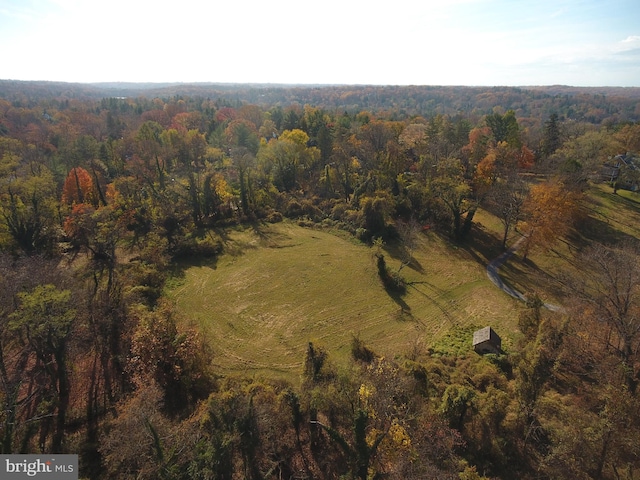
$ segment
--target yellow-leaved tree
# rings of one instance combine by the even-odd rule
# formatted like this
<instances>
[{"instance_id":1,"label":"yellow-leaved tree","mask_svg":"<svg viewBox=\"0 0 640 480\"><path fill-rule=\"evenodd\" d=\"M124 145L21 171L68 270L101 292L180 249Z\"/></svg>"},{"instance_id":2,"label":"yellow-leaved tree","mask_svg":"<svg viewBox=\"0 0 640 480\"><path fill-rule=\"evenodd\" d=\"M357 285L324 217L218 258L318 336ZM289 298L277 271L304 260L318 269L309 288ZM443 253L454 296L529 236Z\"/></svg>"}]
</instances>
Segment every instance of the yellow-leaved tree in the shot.
<instances>
[{"instance_id":1,"label":"yellow-leaved tree","mask_svg":"<svg viewBox=\"0 0 640 480\"><path fill-rule=\"evenodd\" d=\"M267 143L263 142L258 153L258 159L265 173L272 176L274 183L281 191L291 191L307 182L304 174L320 159L320 151L316 147L308 146L309 137L304 131L297 129L283 131L279 138L273 138Z\"/></svg>"}]
</instances>

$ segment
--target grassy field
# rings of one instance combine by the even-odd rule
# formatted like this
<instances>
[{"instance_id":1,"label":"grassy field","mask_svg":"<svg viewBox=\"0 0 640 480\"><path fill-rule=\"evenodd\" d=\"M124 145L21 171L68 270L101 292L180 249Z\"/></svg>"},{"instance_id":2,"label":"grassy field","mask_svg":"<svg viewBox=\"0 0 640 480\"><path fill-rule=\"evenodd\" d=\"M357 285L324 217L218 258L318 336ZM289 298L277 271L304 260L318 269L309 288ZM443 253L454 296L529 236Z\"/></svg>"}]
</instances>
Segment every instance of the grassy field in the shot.
<instances>
[{"instance_id":1,"label":"grassy field","mask_svg":"<svg viewBox=\"0 0 640 480\"><path fill-rule=\"evenodd\" d=\"M497 289L486 277L486 264L500 253L501 224L487 212L479 211L471 243L457 247L432 232L422 234L411 265L402 270L402 275L411 284L405 296L389 296L378 278L373 248L359 243L344 233L304 227L288 222L224 231L225 253L216 260L195 265L183 265L169 283L167 293L187 321L196 322L214 349L214 363L222 373L239 373L284 378L295 383L300 377L306 346L310 340L327 348L334 363L341 364L348 358L352 336L358 336L377 353L390 357L420 352L447 342L447 335L471 332L473 328L490 325L501 335L506 350L517 336L517 317L522 305ZM638 195L625 192L615 195L606 187L596 186L592 192L588 218L580 227L581 235L558 244L551 252L534 252L526 263L517 255L499 271L506 282L524 293L538 292L545 301L562 304L554 281L558 271L572 267L573 253L591 239L640 237ZM397 269L401 262L394 248L385 246L385 257L390 268ZM519 235L515 233L508 242L513 243Z\"/></svg>"},{"instance_id":2,"label":"grassy field","mask_svg":"<svg viewBox=\"0 0 640 480\"><path fill-rule=\"evenodd\" d=\"M590 188L585 204L585 216L576 226L576 231L566 239L559 240L550 251L534 251L525 263L517 253L500 271L502 279L517 290L526 294L533 292L538 293L545 301L560 305L563 301L557 279L560 272L572 272L576 275L582 275L582 266L575 262L575 254L593 242L614 243L630 238L640 238L640 194L619 189L618 194L613 194L611 186L597 183ZM516 240L517 234L513 235L512 242Z\"/></svg>"},{"instance_id":3,"label":"grassy field","mask_svg":"<svg viewBox=\"0 0 640 480\"><path fill-rule=\"evenodd\" d=\"M225 232L225 253L215 262L184 266L169 284L167 294L186 318L196 323L209 340L215 355L214 364L224 373L238 372L282 377L295 382L299 379L306 347L310 340L327 348L334 362L341 363L348 357L352 336L358 336L377 353L390 357L428 348L455 326L493 325L508 342L515 333L513 320L517 315L518 303L496 289L487 279L484 258L478 252L452 247L433 233L422 234L411 266L403 269L402 274L411 284L406 295L400 298L388 295L378 278L373 248L357 243L342 235L285 222ZM386 252L388 266L397 269L401 262L390 251Z\"/></svg>"}]
</instances>

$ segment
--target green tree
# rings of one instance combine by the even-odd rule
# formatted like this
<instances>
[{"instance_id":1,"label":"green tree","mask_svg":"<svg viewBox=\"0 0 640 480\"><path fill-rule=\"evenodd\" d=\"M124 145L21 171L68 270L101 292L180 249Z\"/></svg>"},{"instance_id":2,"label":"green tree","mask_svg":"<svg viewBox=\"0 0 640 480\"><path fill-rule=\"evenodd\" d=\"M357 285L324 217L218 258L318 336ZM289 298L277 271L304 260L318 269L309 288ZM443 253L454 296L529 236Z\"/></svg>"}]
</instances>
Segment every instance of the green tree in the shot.
<instances>
[{"instance_id":1,"label":"green tree","mask_svg":"<svg viewBox=\"0 0 640 480\"><path fill-rule=\"evenodd\" d=\"M458 385L448 385L443 395L440 407L440 412L450 421L450 426L460 431L463 427L466 414L473 405L473 400L475 396L475 392L466 386Z\"/></svg>"},{"instance_id":2,"label":"green tree","mask_svg":"<svg viewBox=\"0 0 640 480\"><path fill-rule=\"evenodd\" d=\"M50 431L44 424L51 425L54 413L50 408L55 397L50 394L51 387L41 362L34 355L32 345L26 340L23 330L15 330L15 313L21 306L18 294L22 295L33 290L40 284L61 284L67 272L59 267L59 259L46 257L40 255L16 257L4 252L0 257L0 442L0 450L4 453L12 453L29 450L29 442L38 429L39 425L43 426L42 431L48 435Z\"/></svg>"},{"instance_id":3,"label":"green tree","mask_svg":"<svg viewBox=\"0 0 640 480\"><path fill-rule=\"evenodd\" d=\"M166 183L165 179L170 166L167 164L168 160L163 154L164 148L162 134L164 130L162 126L158 123L153 121L147 121L140 126L136 135L138 155L142 158L147 171L151 172L155 170L155 173L159 183L159 189L164 190Z\"/></svg>"},{"instance_id":4,"label":"green tree","mask_svg":"<svg viewBox=\"0 0 640 480\"><path fill-rule=\"evenodd\" d=\"M308 147L309 136L303 131L296 129L294 130L285 130L279 138L271 140L267 143L263 143L258 153L258 159L261 163L264 170L272 176L274 184L282 191L291 191L304 182L303 173L308 172L319 159L320 151L315 147Z\"/></svg>"},{"instance_id":5,"label":"green tree","mask_svg":"<svg viewBox=\"0 0 640 480\"><path fill-rule=\"evenodd\" d=\"M359 199L360 207L361 227L365 230L361 236L361 240L368 240L376 236L385 237L387 234L386 227L391 205L389 196L380 191L373 196L364 196Z\"/></svg>"},{"instance_id":6,"label":"green tree","mask_svg":"<svg viewBox=\"0 0 640 480\"><path fill-rule=\"evenodd\" d=\"M123 234L123 228L117 211L112 206L108 206L95 209L85 204L80 204L73 207L63 226L69 240L75 248L89 252L91 261L90 271L95 283L95 290L97 290L99 278L106 272L107 276L107 290L110 291L114 281L114 276L117 265L117 255L116 251Z\"/></svg>"},{"instance_id":7,"label":"green tree","mask_svg":"<svg viewBox=\"0 0 640 480\"><path fill-rule=\"evenodd\" d=\"M174 159L176 175L181 175L187 180L184 185L177 181L175 186L182 186L181 194L186 200L194 224L198 227L202 226L203 215L202 208L202 181L200 175L204 168L207 157L207 143L203 134L196 130L170 129L163 132L161 136L164 143L170 147L171 151L170 156Z\"/></svg>"},{"instance_id":8,"label":"green tree","mask_svg":"<svg viewBox=\"0 0 640 480\"><path fill-rule=\"evenodd\" d=\"M519 126L513 110L509 110L503 115L497 112L486 116L485 121L487 125L491 130L495 143L506 142L512 147L519 149L522 145Z\"/></svg>"},{"instance_id":9,"label":"green tree","mask_svg":"<svg viewBox=\"0 0 640 480\"><path fill-rule=\"evenodd\" d=\"M358 182L358 175L357 173L360 168L360 164L356 157L357 147L357 141L353 135L346 138L341 138L335 142L332 152L330 168L335 169L338 177L345 201L349 201Z\"/></svg>"},{"instance_id":10,"label":"green tree","mask_svg":"<svg viewBox=\"0 0 640 480\"><path fill-rule=\"evenodd\" d=\"M473 194L473 190L469 182L465 177L465 171L461 161L457 159L448 159L439 163L437 167L436 176L431 182L429 186L435 198L444 205L451 218L451 222L450 231L452 236L457 239L462 239L464 236L464 224L466 221L465 215L471 219L477 207Z\"/></svg>"},{"instance_id":11,"label":"green tree","mask_svg":"<svg viewBox=\"0 0 640 480\"><path fill-rule=\"evenodd\" d=\"M61 453L70 396L70 371L68 363L68 342L72 331L76 313L71 304L71 292L67 290L60 290L52 284L38 286L29 292L22 292L17 295L20 303L19 307L11 316L9 328L23 339L29 346L39 365L47 375L49 379L51 392L54 398L53 407L57 410L54 433L52 438L51 451L55 453Z\"/></svg>"},{"instance_id":12,"label":"green tree","mask_svg":"<svg viewBox=\"0 0 640 480\"><path fill-rule=\"evenodd\" d=\"M524 347L519 356L516 366L516 379L515 390L518 403L518 413L519 427L524 450L529 444L543 451L547 441L543 427L540 421L540 412L539 403L542 396L554 377L556 362L561 355L567 324L552 317L540 317L540 310L541 306L539 302L533 302L530 306L533 310L528 314L533 321L528 323L524 316L522 324L529 323L528 335L536 335Z\"/></svg>"},{"instance_id":13,"label":"green tree","mask_svg":"<svg viewBox=\"0 0 640 480\"><path fill-rule=\"evenodd\" d=\"M240 205L244 214L247 215L252 211L255 202L252 193L252 182L256 161L255 156L258 151L260 143L257 136L254 128L245 121L236 121L229 124L225 132L230 150L232 160L238 175L238 184L240 192Z\"/></svg>"},{"instance_id":14,"label":"green tree","mask_svg":"<svg viewBox=\"0 0 640 480\"><path fill-rule=\"evenodd\" d=\"M259 146L259 142L256 130L254 125L246 120L233 120L227 127L225 131L226 142L229 147L240 147L246 149L253 155L257 153Z\"/></svg>"},{"instance_id":15,"label":"green tree","mask_svg":"<svg viewBox=\"0 0 640 480\"><path fill-rule=\"evenodd\" d=\"M25 172L16 172L4 180L0 186L0 218L5 229L15 246L29 254L46 251L52 247L57 235L56 224L58 203L56 197L56 190L54 180L49 170L43 167L32 174Z\"/></svg>"},{"instance_id":16,"label":"green tree","mask_svg":"<svg viewBox=\"0 0 640 480\"><path fill-rule=\"evenodd\" d=\"M541 152L544 157L549 157L561 146L562 142L560 129L558 115L554 112L545 123L543 130L543 137L541 143Z\"/></svg>"},{"instance_id":17,"label":"green tree","mask_svg":"<svg viewBox=\"0 0 640 480\"><path fill-rule=\"evenodd\" d=\"M573 185L583 187L589 179L600 178L603 161L608 158L620 153L620 144L614 136L604 130L590 130L565 141L562 145L549 159L553 168L564 177L564 181L569 186Z\"/></svg>"}]
</instances>

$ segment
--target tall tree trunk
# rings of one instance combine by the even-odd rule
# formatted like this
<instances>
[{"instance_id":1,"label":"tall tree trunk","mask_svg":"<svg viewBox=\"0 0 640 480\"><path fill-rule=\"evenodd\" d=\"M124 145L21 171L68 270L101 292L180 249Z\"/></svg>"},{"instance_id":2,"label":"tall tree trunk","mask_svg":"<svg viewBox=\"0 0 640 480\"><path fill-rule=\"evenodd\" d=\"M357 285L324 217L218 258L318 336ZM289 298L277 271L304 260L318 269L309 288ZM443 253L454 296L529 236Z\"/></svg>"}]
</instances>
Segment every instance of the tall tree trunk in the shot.
<instances>
[{"instance_id":1,"label":"tall tree trunk","mask_svg":"<svg viewBox=\"0 0 640 480\"><path fill-rule=\"evenodd\" d=\"M70 396L70 387L66 362L66 347L64 342L57 350L54 354L57 367L58 410L56 420L55 430L52 441L52 453L62 453L62 444L64 437L66 422L66 415L68 408Z\"/></svg>"},{"instance_id":2,"label":"tall tree trunk","mask_svg":"<svg viewBox=\"0 0 640 480\"><path fill-rule=\"evenodd\" d=\"M460 233L460 239L465 239L471 231L473 219L478 207L474 206L470 208L465 217Z\"/></svg>"}]
</instances>

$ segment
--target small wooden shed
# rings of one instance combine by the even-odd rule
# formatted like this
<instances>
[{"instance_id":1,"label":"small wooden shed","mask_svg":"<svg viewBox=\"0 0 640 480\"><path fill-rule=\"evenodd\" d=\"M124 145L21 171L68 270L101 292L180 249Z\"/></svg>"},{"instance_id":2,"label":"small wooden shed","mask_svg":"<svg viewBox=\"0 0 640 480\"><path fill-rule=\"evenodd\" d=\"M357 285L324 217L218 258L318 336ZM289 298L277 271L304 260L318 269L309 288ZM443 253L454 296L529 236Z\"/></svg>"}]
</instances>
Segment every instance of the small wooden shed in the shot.
<instances>
[{"instance_id":1,"label":"small wooden shed","mask_svg":"<svg viewBox=\"0 0 640 480\"><path fill-rule=\"evenodd\" d=\"M488 354L486 353L498 354L502 353L501 346L501 339L495 331L490 327L488 326L474 332L473 337L473 349L479 354Z\"/></svg>"}]
</instances>

